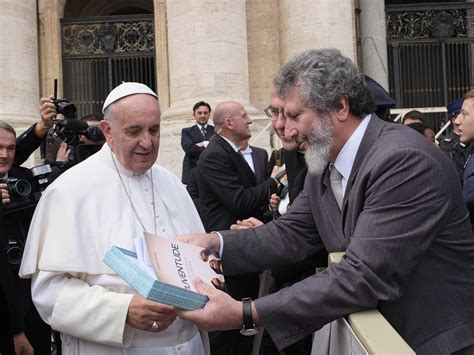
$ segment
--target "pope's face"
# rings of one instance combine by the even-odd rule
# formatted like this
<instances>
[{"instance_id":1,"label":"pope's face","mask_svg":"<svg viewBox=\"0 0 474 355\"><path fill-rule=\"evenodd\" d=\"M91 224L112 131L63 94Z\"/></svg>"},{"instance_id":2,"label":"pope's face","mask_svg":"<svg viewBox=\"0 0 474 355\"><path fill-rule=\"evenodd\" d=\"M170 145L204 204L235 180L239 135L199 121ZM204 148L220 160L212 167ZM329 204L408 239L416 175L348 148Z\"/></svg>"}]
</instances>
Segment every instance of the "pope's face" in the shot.
<instances>
[{"instance_id":1,"label":"pope's face","mask_svg":"<svg viewBox=\"0 0 474 355\"><path fill-rule=\"evenodd\" d=\"M10 170L14 160L15 154L16 142L16 138L14 134L4 129L0 129L0 177L2 177Z\"/></svg>"},{"instance_id":2,"label":"pope's face","mask_svg":"<svg viewBox=\"0 0 474 355\"><path fill-rule=\"evenodd\" d=\"M118 161L127 169L139 174L143 173L149 169L155 162L158 154L160 138L160 110L158 102L156 98L147 94L134 94L126 97L116 102L113 110L114 114L111 123L105 120L101 121L100 125L106 138L107 142L114 153Z\"/></svg>"}]
</instances>

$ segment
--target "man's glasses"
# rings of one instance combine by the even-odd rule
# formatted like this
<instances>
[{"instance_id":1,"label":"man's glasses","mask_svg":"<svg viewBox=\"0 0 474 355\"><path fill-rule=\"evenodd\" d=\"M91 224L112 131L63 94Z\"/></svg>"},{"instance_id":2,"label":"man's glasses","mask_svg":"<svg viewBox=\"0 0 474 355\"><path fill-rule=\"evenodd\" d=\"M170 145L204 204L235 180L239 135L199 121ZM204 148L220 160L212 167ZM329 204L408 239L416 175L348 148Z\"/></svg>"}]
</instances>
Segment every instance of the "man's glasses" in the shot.
<instances>
[{"instance_id":1,"label":"man's glasses","mask_svg":"<svg viewBox=\"0 0 474 355\"><path fill-rule=\"evenodd\" d=\"M280 113L283 114L283 109L278 109L270 106L265 109L264 108L264 112L269 119L274 120L278 119Z\"/></svg>"},{"instance_id":2,"label":"man's glasses","mask_svg":"<svg viewBox=\"0 0 474 355\"><path fill-rule=\"evenodd\" d=\"M237 116L227 117L231 119L238 118L245 120L249 118L248 114L246 112L245 114L241 116Z\"/></svg>"}]
</instances>

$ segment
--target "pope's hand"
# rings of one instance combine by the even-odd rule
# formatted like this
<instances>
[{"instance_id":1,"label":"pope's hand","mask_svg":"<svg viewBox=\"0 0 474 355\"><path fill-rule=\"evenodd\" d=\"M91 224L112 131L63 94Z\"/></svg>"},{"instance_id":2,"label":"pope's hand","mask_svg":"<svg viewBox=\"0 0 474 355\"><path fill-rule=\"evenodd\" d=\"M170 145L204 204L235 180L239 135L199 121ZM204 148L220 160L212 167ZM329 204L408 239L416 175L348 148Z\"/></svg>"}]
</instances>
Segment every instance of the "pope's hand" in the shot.
<instances>
[{"instance_id":1,"label":"pope's hand","mask_svg":"<svg viewBox=\"0 0 474 355\"><path fill-rule=\"evenodd\" d=\"M126 323L134 327L145 331L154 332L160 332L168 328L176 318L176 312L174 307L148 300L139 295L134 295L129 305Z\"/></svg>"},{"instance_id":2,"label":"pope's hand","mask_svg":"<svg viewBox=\"0 0 474 355\"><path fill-rule=\"evenodd\" d=\"M220 252L220 240L219 236L215 233L208 233L210 234L202 233L194 233L190 234L182 235L175 238L178 240L190 244L202 247L206 249L211 252Z\"/></svg>"},{"instance_id":3,"label":"pope's hand","mask_svg":"<svg viewBox=\"0 0 474 355\"><path fill-rule=\"evenodd\" d=\"M243 325L242 310L242 306L241 302L235 300L226 293L218 290L212 286L205 283L197 277L194 284L199 293L207 295L209 299L204 308L190 311L181 310L177 309L176 312L180 318L191 321L197 325L201 329L208 331L220 330L239 329Z\"/></svg>"}]
</instances>

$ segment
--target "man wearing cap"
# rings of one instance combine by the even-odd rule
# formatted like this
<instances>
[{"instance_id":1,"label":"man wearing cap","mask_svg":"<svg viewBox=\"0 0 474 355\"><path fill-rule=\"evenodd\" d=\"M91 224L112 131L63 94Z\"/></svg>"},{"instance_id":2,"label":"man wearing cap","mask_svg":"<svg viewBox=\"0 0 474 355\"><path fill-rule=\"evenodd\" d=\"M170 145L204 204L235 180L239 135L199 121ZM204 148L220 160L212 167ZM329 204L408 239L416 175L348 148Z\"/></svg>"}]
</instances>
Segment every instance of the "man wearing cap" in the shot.
<instances>
[{"instance_id":1,"label":"man wearing cap","mask_svg":"<svg viewBox=\"0 0 474 355\"><path fill-rule=\"evenodd\" d=\"M468 143L464 143L460 141L460 132L459 130L460 122L456 120L457 117L461 111L463 101L461 98L450 103L447 107L448 117L452 125L452 132L444 139L439 143L439 148L449 156L455 165L460 176L461 182L463 179L464 167L471 151L471 145Z\"/></svg>"},{"instance_id":2,"label":"man wearing cap","mask_svg":"<svg viewBox=\"0 0 474 355\"><path fill-rule=\"evenodd\" d=\"M142 235L144 231L169 237L191 231L203 231L202 224L190 198L180 181L167 170L154 164L157 157L160 138L160 109L156 94L147 86L137 83L123 83L113 90L106 99L103 108L104 120L99 123L107 142L99 152L68 170L50 185L42 197L32 221L20 270L20 276L32 279L32 297L40 315L52 328L61 332L63 354L205 354L204 339L194 325L177 317L173 307L144 299L102 262L105 253L113 245L135 251L134 238Z\"/></svg>"}]
</instances>

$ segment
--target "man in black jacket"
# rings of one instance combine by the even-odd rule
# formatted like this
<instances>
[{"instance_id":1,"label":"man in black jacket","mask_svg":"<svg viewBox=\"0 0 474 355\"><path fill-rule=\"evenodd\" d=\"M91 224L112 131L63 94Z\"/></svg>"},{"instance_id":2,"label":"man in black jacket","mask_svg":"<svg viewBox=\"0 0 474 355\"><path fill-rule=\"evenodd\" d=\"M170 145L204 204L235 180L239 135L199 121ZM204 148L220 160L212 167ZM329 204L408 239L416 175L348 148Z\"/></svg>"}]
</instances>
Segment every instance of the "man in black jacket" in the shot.
<instances>
[{"instance_id":1,"label":"man in black jacket","mask_svg":"<svg viewBox=\"0 0 474 355\"><path fill-rule=\"evenodd\" d=\"M17 167L12 167L14 161L16 144L16 134L13 128L5 122L0 121L0 179L1 201L1 222L0 226L1 238L1 264L3 265L1 273L2 289L0 289L0 309L2 328L8 330L0 334L0 353L5 354L19 353L24 354L48 354L51 350L51 328L41 320L31 300L30 285L30 280L21 279L17 276L24 244L33 212L36 204L36 198L32 191L26 196L22 196L26 191L23 187L27 186L34 187L31 171L25 168ZM14 352L12 348L12 342L14 346Z\"/></svg>"},{"instance_id":2,"label":"man in black jacket","mask_svg":"<svg viewBox=\"0 0 474 355\"><path fill-rule=\"evenodd\" d=\"M196 122L193 126L182 129L181 138L181 146L185 153L183 161L182 178L183 184L188 184L190 178L191 170L196 167L199 157L208 144L210 139L214 134L214 126L207 124L210 116L211 108L209 104L203 101L198 101L193 108L193 116Z\"/></svg>"}]
</instances>

